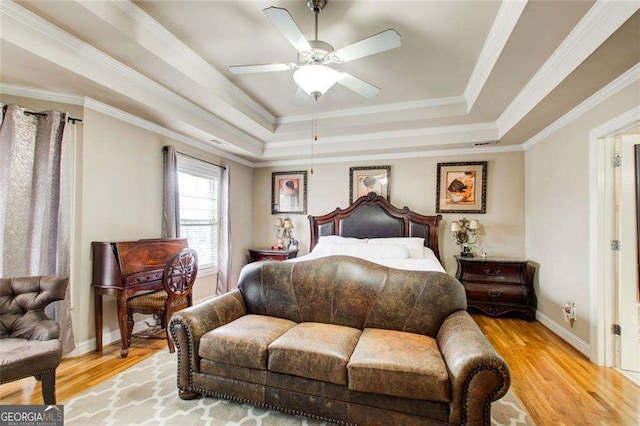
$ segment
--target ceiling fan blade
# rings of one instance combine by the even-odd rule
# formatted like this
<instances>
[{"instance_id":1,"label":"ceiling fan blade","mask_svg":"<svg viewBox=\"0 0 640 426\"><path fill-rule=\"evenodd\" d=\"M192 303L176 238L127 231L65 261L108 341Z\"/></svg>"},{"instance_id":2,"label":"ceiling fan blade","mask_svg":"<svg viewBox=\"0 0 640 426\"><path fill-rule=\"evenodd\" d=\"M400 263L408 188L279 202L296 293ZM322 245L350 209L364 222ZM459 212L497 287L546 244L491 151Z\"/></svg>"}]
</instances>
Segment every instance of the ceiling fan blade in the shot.
<instances>
[{"instance_id":1,"label":"ceiling fan blade","mask_svg":"<svg viewBox=\"0 0 640 426\"><path fill-rule=\"evenodd\" d=\"M382 52L399 47L401 44L401 37L394 29L390 29L372 36L337 50L335 53L342 62L346 62Z\"/></svg>"},{"instance_id":2,"label":"ceiling fan blade","mask_svg":"<svg viewBox=\"0 0 640 426\"><path fill-rule=\"evenodd\" d=\"M381 90L377 87L371 84L353 76L347 73L340 72L340 78L336 81L343 86L353 91L366 98L372 98L378 95Z\"/></svg>"},{"instance_id":3,"label":"ceiling fan blade","mask_svg":"<svg viewBox=\"0 0 640 426\"><path fill-rule=\"evenodd\" d=\"M304 105L309 97L309 96L302 88L298 87L298 89L295 95L293 105L296 106L300 106Z\"/></svg>"},{"instance_id":4,"label":"ceiling fan blade","mask_svg":"<svg viewBox=\"0 0 640 426\"><path fill-rule=\"evenodd\" d=\"M282 33L293 46L299 51L310 51L311 47L298 26L292 17L286 9L275 7L272 6L263 10L264 12L271 21Z\"/></svg>"},{"instance_id":5,"label":"ceiling fan blade","mask_svg":"<svg viewBox=\"0 0 640 426\"><path fill-rule=\"evenodd\" d=\"M287 63L283 64L264 64L252 65L230 66L229 71L234 74L242 74L259 73L268 72L285 71L293 69L297 67L297 65L292 63Z\"/></svg>"}]
</instances>

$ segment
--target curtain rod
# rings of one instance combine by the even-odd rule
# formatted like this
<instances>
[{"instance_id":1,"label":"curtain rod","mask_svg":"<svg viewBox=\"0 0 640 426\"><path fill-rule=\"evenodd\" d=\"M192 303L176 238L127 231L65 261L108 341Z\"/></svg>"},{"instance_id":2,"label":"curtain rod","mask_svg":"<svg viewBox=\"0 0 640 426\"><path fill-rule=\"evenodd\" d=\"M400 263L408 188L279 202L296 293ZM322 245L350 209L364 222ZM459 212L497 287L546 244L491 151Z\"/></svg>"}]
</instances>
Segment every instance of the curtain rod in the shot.
<instances>
[{"instance_id":1,"label":"curtain rod","mask_svg":"<svg viewBox=\"0 0 640 426\"><path fill-rule=\"evenodd\" d=\"M37 112L28 110L24 110L24 114L29 115L33 115L47 117L47 113ZM71 117L67 117L67 121L73 123L71 124L76 124L76 122L81 122L84 120L77 118ZM8 105L4 105L2 109L2 112L3 116L5 115Z\"/></svg>"},{"instance_id":2,"label":"curtain rod","mask_svg":"<svg viewBox=\"0 0 640 426\"><path fill-rule=\"evenodd\" d=\"M202 159L186 153L182 152L176 150L176 153L193 159L198 160L217 167L221 168L221 169L225 170L228 168L225 166L221 165L205 160ZM163 147L163 151L167 151L167 146Z\"/></svg>"}]
</instances>

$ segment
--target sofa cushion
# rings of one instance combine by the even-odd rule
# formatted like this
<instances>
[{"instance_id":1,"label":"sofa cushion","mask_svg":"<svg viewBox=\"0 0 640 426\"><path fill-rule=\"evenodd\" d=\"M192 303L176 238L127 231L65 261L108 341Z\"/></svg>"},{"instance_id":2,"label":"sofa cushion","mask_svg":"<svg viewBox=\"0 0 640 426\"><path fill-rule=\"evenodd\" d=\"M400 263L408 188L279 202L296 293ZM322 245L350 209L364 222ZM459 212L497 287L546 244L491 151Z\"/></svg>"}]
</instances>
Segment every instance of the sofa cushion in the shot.
<instances>
[{"instance_id":1,"label":"sofa cushion","mask_svg":"<svg viewBox=\"0 0 640 426\"><path fill-rule=\"evenodd\" d=\"M435 339L427 336L399 331L367 328L363 332L347 365L349 389L357 391L375 393L408 398L446 402L450 401L450 385L447 369Z\"/></svg>"},{"instance_id":2,"label":"sofa cushion","mask_svg":"<svg viewBox=\"0 0 640 426\"><path fill-rule=\"evenodd\" d=\"M268 367L270 371L343 385L347 385L347 363L358 341L361 331L353 328L330 324L308 322L299 324L289 330L276 340L269 347L269 358Z\"/></svg>"},{"instance_id":3,"label":"sofa cushion","mask_svg":"<svg viewBox=\"0 0 640 426\"><path fill-rule=\"evenodd\" d=\"M281 318L250 314L241 317L227 324L217 328L205 334L201 339L199 350L199 356L212 361L250 368L267 370L268 347L271 343L296 324L295 322Z\"/></svg>"}]
</instances>

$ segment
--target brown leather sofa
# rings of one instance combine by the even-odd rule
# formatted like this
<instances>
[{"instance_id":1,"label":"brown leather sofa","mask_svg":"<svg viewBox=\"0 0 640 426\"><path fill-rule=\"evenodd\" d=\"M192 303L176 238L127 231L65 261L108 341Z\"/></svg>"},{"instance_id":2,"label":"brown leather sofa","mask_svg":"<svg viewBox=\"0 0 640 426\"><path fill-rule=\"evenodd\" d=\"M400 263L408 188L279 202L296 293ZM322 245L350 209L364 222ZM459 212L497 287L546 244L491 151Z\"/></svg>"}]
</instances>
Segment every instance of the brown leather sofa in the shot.
<instances>
[{"instance_id":1,"label":"brown leather sofa","mask_svg":"<svg viewBox=\"0 0 640 426\"><path fill-rule=\"evenodd\" d=\"M43 311L49 303L64 299L69 279L52 276L0 278L0 382L5 383L32 376L42 381L42 395L45 404L52 405L56 403L55 390L55 372L62 359L63 349L59 336L60 330L58 323L48 317Z\"/></svg>"},{"instance_id":2,"label":"brown leather sofa","mask_svg":"<svg viewBox=\"0 0 640 426\"><path fill-rule=\"evenodd\" d=\"M510 369L491 346L467 312L464 288L456 279L444 273L396 270L351 257L336 256L294 263L260 262L247 265L240 274L239 289L174 314L169 328L178 350L178 388L181 399L191 399L201 394L228 398L330 421L365 425L490 424L490 403L506 394L510 384Z\"/></svg>"}]
</instances>

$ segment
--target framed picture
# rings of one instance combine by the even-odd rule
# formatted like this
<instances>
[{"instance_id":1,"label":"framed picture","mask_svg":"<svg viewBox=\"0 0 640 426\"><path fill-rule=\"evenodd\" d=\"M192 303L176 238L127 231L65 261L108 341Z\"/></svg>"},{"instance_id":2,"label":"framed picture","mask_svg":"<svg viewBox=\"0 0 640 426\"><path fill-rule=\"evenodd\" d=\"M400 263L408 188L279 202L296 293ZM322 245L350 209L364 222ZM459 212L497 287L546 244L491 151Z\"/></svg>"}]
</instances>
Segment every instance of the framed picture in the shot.
<instances>
[{"instance_id":1,"label":"framed picture","mask_svg":"<svg viewBox=\"0 0 640 426\"><path fill-rule=\"evenodd\" d=\"M486 213L486 196L487 162L463 162L441 163L437 163L437 190L436 213Z\"/></svg>"},{"instance_id":2,"label":"framed picture","mask_svg":"<svg viewBox=\"0 0 640 426\"><path fill-rule=\"evenodd\" d=\"M374 192L378 195L385 197L390 201L390 174L391 166L372 166L368 167L350 167L350 204L359 198L368 194Z\"/></svg>"},{"instance_id":3,"label":"framed picture","mask_svg":"<svg viewBox=\"0 0 640 426\"><path fill-rule=\"evenodd\" d=\"M295 171L291 172L272 172L272 194L271 198L272 214L278 214L282 213L293 214L306 214L307 210L307 171Z\"/></svg>"}]
</instances>

